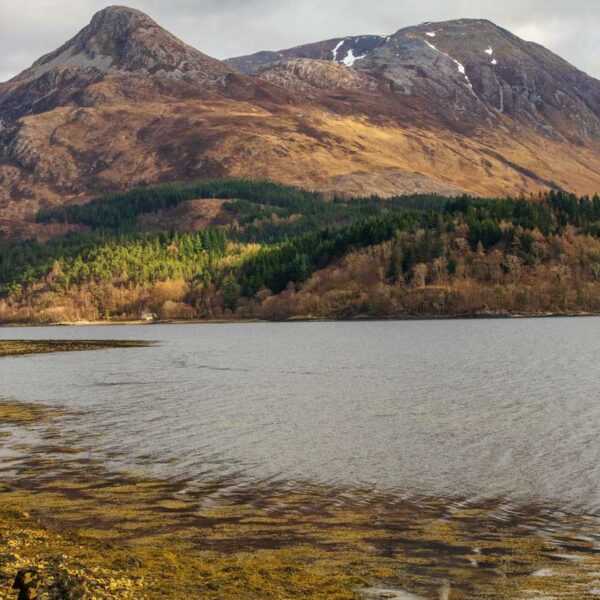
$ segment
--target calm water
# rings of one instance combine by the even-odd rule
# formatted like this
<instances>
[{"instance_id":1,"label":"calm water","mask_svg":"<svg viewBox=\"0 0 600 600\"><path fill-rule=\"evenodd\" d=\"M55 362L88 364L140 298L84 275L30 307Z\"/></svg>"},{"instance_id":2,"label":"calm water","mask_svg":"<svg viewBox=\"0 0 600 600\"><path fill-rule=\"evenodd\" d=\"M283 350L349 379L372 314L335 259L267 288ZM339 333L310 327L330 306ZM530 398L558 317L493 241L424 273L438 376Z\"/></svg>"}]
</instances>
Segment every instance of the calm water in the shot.
<instances>
[{"instance_id":1,"label":"calm water","mask_svg":"<svg viewBox=\"0 0 600 600\"><path fill-rule=\"evenodd\" d=\"M355 487L364 486L403 494L505 499L517 503L540 503L570 509L600 513L600 318L568 319L205 325L0 329L0 338L137 339L158 341L153 347L0 359L0 397L59 405L85 412L74 424L85 434L83 443L121 461L162 475L190 477L199 481L228 475L235 486L304 481Z\"/></svg>"}]
</instances>

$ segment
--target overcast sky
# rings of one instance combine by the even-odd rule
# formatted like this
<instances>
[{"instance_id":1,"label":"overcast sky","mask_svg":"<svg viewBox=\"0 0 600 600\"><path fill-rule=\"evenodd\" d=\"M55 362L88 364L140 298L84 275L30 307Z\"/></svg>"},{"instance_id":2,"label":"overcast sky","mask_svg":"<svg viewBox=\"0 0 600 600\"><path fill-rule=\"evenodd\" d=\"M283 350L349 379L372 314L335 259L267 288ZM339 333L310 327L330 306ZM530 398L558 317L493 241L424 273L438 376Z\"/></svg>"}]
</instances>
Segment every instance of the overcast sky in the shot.
<instances>
[{"instance_id":1,"label":"overcast sky","mask_svg":"<svg viewBox=\"0 0 600 600\"><path fill-rule=\"evenodd\" d=\"M390 34L403 27L426 21L435 21L466 17L489 19L526 39L543 44L589 74L600 78L600 0L262 0L128 0L127 4L145 11L162 25L194 47L220 59L267 49L275 50L329 38L363 34ZM108 5L105 0L0 0L0 82L8 79L27 67L40 56L56 48L87 24L94 13Z\"/></svg>"}]
</instances>

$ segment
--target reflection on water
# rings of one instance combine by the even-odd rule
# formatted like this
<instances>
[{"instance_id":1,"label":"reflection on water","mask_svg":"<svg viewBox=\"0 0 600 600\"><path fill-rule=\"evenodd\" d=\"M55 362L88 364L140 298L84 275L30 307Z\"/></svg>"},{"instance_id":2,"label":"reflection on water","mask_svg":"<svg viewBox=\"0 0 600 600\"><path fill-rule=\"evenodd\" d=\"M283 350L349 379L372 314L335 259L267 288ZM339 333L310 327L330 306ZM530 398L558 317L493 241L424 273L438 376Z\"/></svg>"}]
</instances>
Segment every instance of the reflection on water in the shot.
<instances>
[{"instance_id":1,"label":"reflection on water","mask_svg":"<svg viewBox=\"0 0 600 600\"><path fill-rule=\"evenodd\" d=\"M0 396L27 402L40 402L85 411L85 417L64 426L77 428L83 443L127 467L137 465L159 475L184 477L197 481L220 478L235 487L299 481L396 493L406 497L441 496L479 500L491 497L515 504L538 504L588 512L600 512L600 408L598 387L600 338L600 318L570 319L212 325L1 329L0 338L129 339L157 340L156 347L11 358L0 361Z\"/></svg>"}]
</instances>

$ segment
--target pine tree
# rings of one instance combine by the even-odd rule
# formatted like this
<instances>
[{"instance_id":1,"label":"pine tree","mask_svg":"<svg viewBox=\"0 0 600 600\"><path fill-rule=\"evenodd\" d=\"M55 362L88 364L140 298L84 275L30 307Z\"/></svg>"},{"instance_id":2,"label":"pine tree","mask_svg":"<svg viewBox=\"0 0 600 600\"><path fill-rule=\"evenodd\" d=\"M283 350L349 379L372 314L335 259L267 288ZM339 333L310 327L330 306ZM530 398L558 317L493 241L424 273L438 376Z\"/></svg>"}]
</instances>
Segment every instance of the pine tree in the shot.
<instances>
[{"instance_id":1,"label":"pine tree","mask_svg":"<svg viewBox=\"0 0 600 600\"><path fill-rule=\"evenodd\" d=\"M222 288L223 294L223 300L224 308L231 310L233 312L237 307L237 303L239 299L241 290L240 286L233 275L229 275L224 279Z\"/></svg>"}]
</instances>

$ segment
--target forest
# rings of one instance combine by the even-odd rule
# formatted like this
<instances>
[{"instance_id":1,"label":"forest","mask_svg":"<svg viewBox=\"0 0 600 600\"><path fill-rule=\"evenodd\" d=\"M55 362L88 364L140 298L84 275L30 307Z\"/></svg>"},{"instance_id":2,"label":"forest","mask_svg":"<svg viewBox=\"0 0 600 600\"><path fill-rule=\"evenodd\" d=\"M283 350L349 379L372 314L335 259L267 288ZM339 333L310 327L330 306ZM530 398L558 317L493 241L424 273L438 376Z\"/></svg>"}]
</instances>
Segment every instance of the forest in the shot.
<instances>
[{"instance_id":1,"label":"forest","mask_svg":"<svg viewBox=\"0 0 600 600\"><path fill-rule=\"evenodd\" d=\"M83 205L69 205L38 212L38 223L63 223L78 230L45 242L34 240L0 240L0 322L64 322L104 320L134 320L149 310L162 319L264 319L567 314L600 313L600 197L579 197L555 190L532 198L486 198L417 195L388 198L329 198L314 192L264 181L225 179L184 186L172 185L102 197ZM218 199L223 218L190 231L176 223L159 232L144 230L142 215L169 215L178 207L204 199Z\"/></svg>"}]
</instances>

